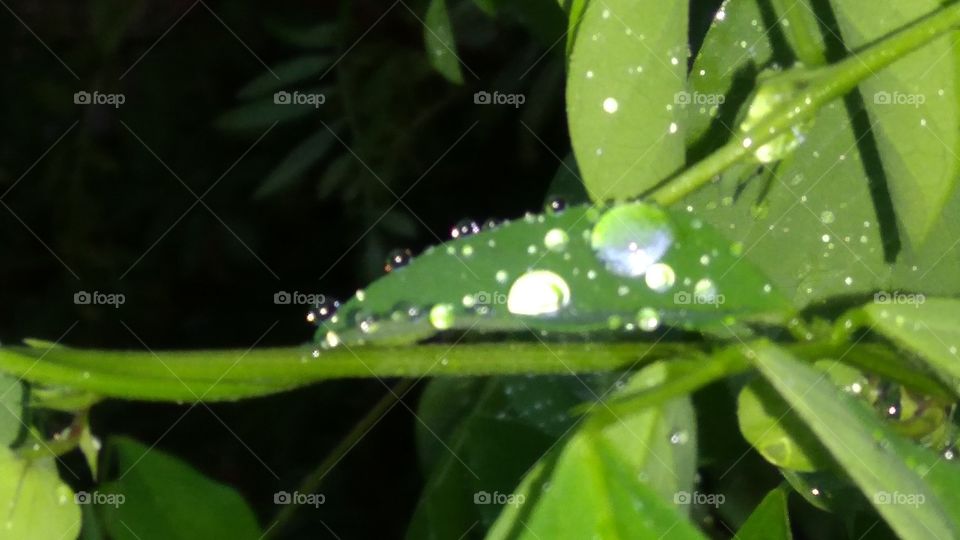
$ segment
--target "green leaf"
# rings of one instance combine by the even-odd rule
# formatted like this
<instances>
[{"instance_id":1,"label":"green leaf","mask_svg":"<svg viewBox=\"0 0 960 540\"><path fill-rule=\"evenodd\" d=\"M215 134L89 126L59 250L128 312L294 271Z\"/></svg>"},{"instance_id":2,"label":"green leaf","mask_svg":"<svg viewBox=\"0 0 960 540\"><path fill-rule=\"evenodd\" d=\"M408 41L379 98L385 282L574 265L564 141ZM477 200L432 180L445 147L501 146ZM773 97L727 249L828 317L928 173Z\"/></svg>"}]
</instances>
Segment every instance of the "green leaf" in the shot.
<instances>
[{"instance_id":1,"label":"green leaf","mask_svg":"<svg viewBox=\"0 0 960 540\"><path fill-rule=\"evenodd\" d=\"M860 87L876 133L878 146L899 222L908 239L915 245L921 245L931 232L948 199L955 190L960 161L956 157L960 149L960 104L957 99L958 85L958 65L954 33L942 37L865 80ZM856 50L896 30L906 21L915 20L938 9L943 2L936 0L913 0L878 11L871 0L831 0L846 47Z\"/></svg>"},{"instance_id":2,"label":"green leaf","mask_svg":"<svg viewBox=\"0 0 960 540\"><path fill-rule=\"evenodd\" d=\"M256 198L264 198L289 188L296 184L303 176L309 168L319 161L327 152L335 139L330 131L325 127L316 132L293 149L270 173L267 178L258 188L255 194Z\"/></svg>"},{"instance_id":3,"label":"green leaf","mask_svg":"<svg viewBox=\"0 0 960 540\"><path fill-rule=\"evenodd\" d=\"M0 522L0 540L59 540L77 538L81 527L81 509L75 502L73 491L59 479L54 458L41 458L28 461L18 457L8 447L0 445Z\"/></svg>"},{"instance_id":4,"label":"green leaf","mask_svg":"<svg viewBox=\"0 0 960 540\"><path fill-rule=\"evenodd\" d=\"M449 81L458 84L463 84L463 77L451 23L447 9L447 0L430 0L424 19L424 38L428 58L432 66Z\"/></svg>"},{"instance_id":5,"label":"green leaf","mask_svg":"<svg viewBox=\"0 0 960 540\"><path fill-rule=\"evenodd\" d=\"M769 492L737 532L735 538L742 540L789 540L793 538L790 526L787 504L788 492L782 488L778 488Z\"/></svg>"},{"instance_id":6,"label":"green leaf","mask_svg":"<svg viewBox=\"0 0 960 540\"><path fill-rule=\"evenodd\" d=\"M648 409L621 417L620 422L588 421L579 427L562 448L557 448L534 467L514 494L507 499L507 505L487 538L588 538L599 537L607 539L658 538L703 538L695 527L683 517L692 490L696 451L695 421L689 400L681 398L655 409ZM660 368L646 369L633 377L626 388L635 390L661 383L665 374Z\"/></svg>"},{"instance_id":7,"label":"green leaf","mask_svg":"<svg viewBox=\"0 0 960 540\"><path fill-rule=\"evenodd\" d=\"M728 350L709 357L691 359L673 358L657 362L667 374L661 384L632 393L622 393L606 405L610 410L616 412L624 412L628 410L638 410L645 407L656 406L667 400L692 393L712 383L740 373L748 369L752 366L738 350Z\"/></svg>"},{"instance_id":8,"label":"green leaf","mask_svg":"<svg viewBox=\"0 0 960 540\"><path fill-rule=\"evenodd\" d=\"M659 325L674 325L692 329L720 328L728 316L740 317L741 322L752 320L782 320L790 310L786 302L752 266L741 261L737 247L724 241L720 235L686 212L659 209L644 203L631 203L602 209L579 206L541 216L530 216L429 249L409 263L374 282L340 308L337 316L318 330L317 341L326 344L370 342L405 343L435 334L438 330L509 331L588 332L633 332L639 325L648 330ZM664 231L674 239L658 261L662 265L630 276L631 248L655 258L664 246L655 238L640 251L632 234L648 239L651 231Z\"/></svg>"},{"instance_id":9,"label":"green leaf","mask_svg":"<svg viewBox=\"0 0 960 540\"><path fill-rule=\"evenodd\" d=\"M588 3L576 29L569 64L566 95L569 126L573 148L590 196L595 201L630 198L639 195L684 165L684 141L678 125L679 115L672 109L677 95L685 89L688 7L687 2L609 0Z\"/></svg>"},{"instance_id":10,"label":"green leaf","mask_svg":"<svg viewBox=\"0 0 960 540\"><path fill-rule=\"evenodd\" d=\"M786 402L777 394L776 390L761 378L753 381L740 392L738 400L737 415L740 430L746 440L769 462L779 467L804 472L808 472L825 469L830 463L829 454L817 440L815 436Z\"/></svg>"},{"instance_id":11,"label":"green leaf","mask_svg":"<svg viewBox=\"0 0 960 540\"><path fill-rule=\"evenodd\" d=\"M106 465L113 470L116 479L99 485L98 492L112 498L115 503L98 505L105 530L116 540L168 540L206 538L260 539L261 532L252 510L235 490L208 478L186 463L155 448L148 447L128 438L118 437L108 441Z\"/></svg>"},{"instance_id":12,"label":"green leaf","mask_svg":"<svg viewBox=\"0 0 960 540\"><path fill-rule=\"evenodd\" d=\"M872 325L872 329L883 334L898 344L920 355L935 373L956 393L960 396L960 358L957 353L960 348L960 299L926 298L922 295L897 292L877 294L877 302L865 306L863 310Z\"/></svg>"},{"instance_id":13,"label":"green leaf","mask_svg":"<svg viewBox=\"0 0 960 540\"><path fill-rule=\"evenodd\" d=\"M897 237L879 217L873 191L879 163L860 152L865 143L863 111L850 110L839 100L820 109L801 145L784 160L763 166L745 165L725 171L717 181L692 194L681 203L725 234L729 240L744 244L743 257L757 266L800 308L840 295L866 294L886 285L890 276L885 239ZM690 99L705 101L704 106L688 105L687 114L694 135L692 155L704 155L731 138L761 72L776 62L785 60L783 53L775 52L774 37L780 35L776 27L768 27L756 0L726 3L723 20L714 22L690 76ZM708 101L716 101L725 100L714 113Z\"/></svg>"},{"instance_id":14,"label":"green leaf","mask_svg":"<svg viewBox=\"0 0 960 540\"><path fill-rule=\"evenodd\" d=\"M500 511L500 504L477 504L476 497L491 494L509 494L530 467L572 426L576 419L568 412L575 404L593 400L612 384L612 375L579 377L569 376L531 377L521 376L480 379L444 379L432 381L421 399L418 415L423 421L417 433L419 454L427 476L427 482L407 533L410 539L456 538L475 525L482 530L491 526Z\"/></svg>"},{"instance_id":15,"label":"green leaf","mask_svg":"<svg viewBox=\"0 0 960 540\"><path fill-rule=\"evenodd\" d=\"M769 343L761 343L756 346L756 365L763 375L808 425L891 527L903 538L955 538L959 533L956 493L943 500L943 490L933 487L935 474L928 477L929 468L917 460L918 450L907 450L912 445L890 431L865 405L844 394L815 369L806 366L781 349ZM937 473L949 476L955 492L957 485L955 472L944 471ZM956 469L955 465L946 463L942 469Z\"/></svg>"},{"instance_id":16,"label":"green leaf","mask_svg":"<svg viewBox=\"0 0 960 540\"><path fill-rule=\"evenodd\" d=\"M269 71L247 83L238 93L238 98L247 99L261 97L293 84L321 74L332 62L333 58L328 55L304 55L273 67Z\"/></svg>"},{"instance_id":17,"label":"green leaf","mask_svg":"<svg viewBox=\"0 0 960 540\"><path fill-rule=\"evenodd\" d=\"M22 420L24 389L19 377L4 373L0 373L0 446L6 447L12 444L17 438L23 427Z\"/></svg>"}]
</instances>

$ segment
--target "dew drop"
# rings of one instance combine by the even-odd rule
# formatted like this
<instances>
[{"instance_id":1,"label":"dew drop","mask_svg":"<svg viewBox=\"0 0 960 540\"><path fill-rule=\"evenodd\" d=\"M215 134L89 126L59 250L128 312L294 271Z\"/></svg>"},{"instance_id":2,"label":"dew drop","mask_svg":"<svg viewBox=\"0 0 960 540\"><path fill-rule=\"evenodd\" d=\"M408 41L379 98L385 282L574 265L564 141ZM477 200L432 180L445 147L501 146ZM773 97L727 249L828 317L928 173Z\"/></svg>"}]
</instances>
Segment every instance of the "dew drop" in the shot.
<instances>
[{"instance_id":1,"label":"dew drop","mask_svg":"<svg viewBox=\"0 0 960 540\"><path fill-rule=\"evenodd\" d=\"M835 220L835 216L833 212L828 210L821 212L820 217L820 221L825 224L832 224Z\"/></svg>"},{"instance_id":2,"label":"dew drop","mask_svg":"<svg viewBox=\"0 0 960 540\"><path fill-rule=\"evenodd\" d=\"M439 330L445 330L453 327L455 320L454 307L450 304L443 303L435 305L432 307L429 313L429 320L432 326Z\"/></svg>"},{"instance_id":3,"label":"dew drop","mask_svg":"<svg viewBox=\"0 0 960 540\"><path fill-rule=\"evenodd\" d=\"M340 302L334 299L326 298L325 297L324 302L318 303L311 309L307 313L306 318L307 322L313 324L320 324L330 319L335 315L337 310L340 306Z\"/></svg>"},{"instance_id":4,"label":"dew drop","mask_svg":"<svg viewBox=\"0 0 960 540\"><path fill-rule=\"evenodd\" d=\"M465 219L460 221L451 229L450 234L451 238L455 239L471 235L480 232L480 226L474 221L470 219Z\"/></svg>"},{"instance_id":5,"label":"dew drop","mask_svg":"<svg viewBox=\"0 0 960 540\"><path fill-rule=\"evenodd\" d=\"M660 320L659 315L656 310L649 308L644 308L639 311L637 317L637 324L640 329L648 332L656 330L660 324Z\"/></svg>"},{"instance_id":6,"label":"dew drop","mask_svg":"<svg viewBox=\"0 0 960 540\"><path fill-rule=\"evenodd\" d=\"M544 238L544 244L547 249L556 252L560 252L566 249L569 239L568 234L563 230L559 228L554 228L547 232Z\"/></svg>"},{"instance_id":7,"label":"dew drop","mask_svg":"<svg viewBox=\"0 0 960 540\"><path fill-rule=\"evenodd\" d=\"M408 249L397 249L390 252L385 263L384 269L388 273L405 266L412 260L412 252Z\"/></svg>"},{"instance_id":8,"label":"dew drop","mask_svg":"<svg viewBox=\"0 0 960 540\"><path fill-rule=\"evenodd\" d=\"M559 196L551 196L547 201L546 206L546 210L551 213L560 213L564 211L567 207L567 203L565 199Z\"/></svg>"},{"instance_id":9,"label":"dew drop","mask_svg":"<svg viewBox=\"0 0 960 540\"><path fill-rule=\"evenodd\" d=\"M506 271L502 270L500 270L496 272L495 277L496 281L501 284L505 284L508 279L508 275Z\"/></svg>"},{"instance_id":10,"label":"dew drop","mask_svg":"<svg viewBox=\"0 0 960 540\"><path fill-rule=\"evenodd\" d=\"M509 312L518 315L537 316L555 314L562 308L569 304L571 295L569 286L563 278L554 272L543 270L534 270L521 275L512 285L507 296L507 308Z\"/></svg>"},{"instance_id":11,"label":"dew drop","mask_svg":"<svg viewBox=\"0 0 960 540\"><path fill-rule=\"evenodd\" d=\"M597 256L610 272L620 276L637 277L644 275L652 265L658 262L665 254L673 242L673 235L668 216L658 207L643 203L638 202L614 207L605 212L593 229L591 236L591 246Z\"/></svg>"},{"instance_id":12,"label":"dew drop","mask_svg":"<svg viewBox=\"0 0 960 540\"><path fill-rule=\"evenodd\" d=\"M619 106L618 102L615 98L611 97L607 97L603 102L602 106L604 111L611 114L617 112Z\"/></svg>"},{"instance_id":13,"label":"dew drop","mask_svg":"<svg viewBox=\"0 0 960 540\"><path fill-rule=\"evenodd\" d=\"M674 284L676 279L676 275L672 267L663 263L655 263L649 267L644 277L646 285L651 289L657 292L664 292L670 289Z\"/></svg>"}]
</instances>

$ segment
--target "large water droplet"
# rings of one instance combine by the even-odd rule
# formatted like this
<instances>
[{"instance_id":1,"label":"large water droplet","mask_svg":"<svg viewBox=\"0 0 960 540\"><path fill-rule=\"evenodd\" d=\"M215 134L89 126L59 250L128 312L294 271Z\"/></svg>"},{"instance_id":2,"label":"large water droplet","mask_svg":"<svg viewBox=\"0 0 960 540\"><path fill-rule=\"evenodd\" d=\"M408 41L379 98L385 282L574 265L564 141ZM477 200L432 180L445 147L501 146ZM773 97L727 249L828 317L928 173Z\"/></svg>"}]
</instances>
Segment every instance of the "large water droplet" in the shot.
<instances>
[{"instance_id":1,"label":"large water droplet","mask_svg":"<svg viewBox=\"0 0 960 540\"><path fill-rule=\"evenodd\" d=\"M593 229L591 236L591 247L609 271L620 276L637 277L644 275L649 269L663 257L673 242L673 234L668 216L658 207L644 203L637 202L613 207L604 213Z\"/></svg>"},{"instance_id":2,"label":"large water droplet","mask_svg":"<svg viewBox=\"0 0 960 540\"><path fill-rule=\"evenodd\" d=\"M507 303L508 311L514 314L532 316L556 314L561 308L569 304L571 294L569 286L564 279L557 274L547 270L534 270L521 275L512 285L508 294Z\"/></svg>"},{"instance_id":3,"label":"large water droplet","mask_svg":"<svg viewBox=\"0 0 960 540\"><path fill-rule=\"evenodd\" d=\"M799 92L804 91L795 76L789 72L785 72L779 75L761 75L761 83L748 108L747 116L739 127L743 133L749 133L767 117L772 111L783 103L797 96ZM795 124L766 143L757 147L754 151L754 157L761 163L768 163L782 159L792 152L804 142L806 134L811 126L811 121ZM744 138L743 143L745 148L752 146L751 138ZM801 113L799 109L794 114Z\"/></svg>"}]
</instances>

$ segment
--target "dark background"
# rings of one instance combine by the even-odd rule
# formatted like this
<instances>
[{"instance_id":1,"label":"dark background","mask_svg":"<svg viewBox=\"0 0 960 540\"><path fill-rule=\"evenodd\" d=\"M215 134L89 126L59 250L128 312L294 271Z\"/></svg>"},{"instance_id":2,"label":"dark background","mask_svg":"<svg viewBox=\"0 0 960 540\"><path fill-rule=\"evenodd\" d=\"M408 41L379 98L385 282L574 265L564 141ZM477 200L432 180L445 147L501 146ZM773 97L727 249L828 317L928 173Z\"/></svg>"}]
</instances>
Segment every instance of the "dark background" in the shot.
<instances>
[{"instance_id":1,"label":"dark background","mask_svg":"<svg viewBox=\"0 0 960 540\"><path fill-rule=\"evenodd\" d=\"M430 68L423 46L423 2L210 3L97 0L90 2L11 2L0 13L0 36L4 70L0 83L0 243L4 254L0 274L0 339L7 343L33 336L83 347L150 349L291 345L311 340L313 331L304 321L305 306L274 305L273 294L281 289L345 297L381 273L386 252L399 246L417 251L446 237L451 225L462 218L512 217L540 207L560 160L570 152L563 107L563 14L557 7L554 19L530 20L522 10L504 4L496 16L487 16L471 2L449 2L466 81L455 86ZM286 395L210 407L223 422L199 406L168 430L186 410L182 406L111 402L94 409L95 433L128 434L189 461L210 476L238 487L266 524L274 511L273 492L294 487L385 391L378 381L350 381L318 385ZM398 406L326 478L324 492L338 494L317 512L302 512L290 535L324 529L309 519L321 518L342 537L398 537L414 509L422 481L413 452L414 419ZM272 68L305 55L329 55L333 66L285 88L325 91L328 102L310 114L274 125L273 113L255 115L238 90ZM254 195L267 176L296 145L328 126L340 137L292 186L267 196ZM525 93L523 107L474 105L473 93L479 90ZM127 101L119 107L74 105L73 94L81 90L123 94ZM81 290L125 294L121 307L75 305L72 295ZM694 36L701 36L717 2L694 2ZM399 205L394 197L412 188ZM197 197L216 184L198 205ZM417 391L406 399L414 407Z\"/></svg>"}]
</instances>

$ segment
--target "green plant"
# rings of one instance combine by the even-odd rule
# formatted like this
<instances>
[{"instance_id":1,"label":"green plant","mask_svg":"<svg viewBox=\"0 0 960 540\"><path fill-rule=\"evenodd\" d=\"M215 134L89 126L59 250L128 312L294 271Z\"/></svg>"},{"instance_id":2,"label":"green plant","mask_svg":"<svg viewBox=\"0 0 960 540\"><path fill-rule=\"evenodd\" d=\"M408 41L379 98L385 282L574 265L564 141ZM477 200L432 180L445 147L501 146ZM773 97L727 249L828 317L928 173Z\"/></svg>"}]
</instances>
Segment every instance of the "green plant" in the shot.
<instances>
[{"instance_id":1,"label":"green plant","mask_svg":"<svg viewBox=\"0 0 960 540\"><path fill-rule=\"evenodd\" d=\"M263 396L328 379L351 377L435 377L420 401L419 450L428 481L407 533L412 538L456 538L470 533L493 538L692 538L730 535L715 523L734 524L739 538L887 534L908 538L960 538L960 471L956 464L954 409L960 390L960 308L956 245L958 109L954 33L960 22L960 4L920 1L879 11L866 1L799 2L731 0L721 7L692 66L687 70L688 18L686 3L606 1L568 3L567 110L576 168L591 202L549 198L543 213L503 224L459 223L452 240L411 259L403 252L390 254L390 272L342 305L322 304L311 315L320 325L313 345L277 349L141 352L76 349L36 340L0 349L3 454L0 459L0 501L12 504L0 536L41 538L79 535L81 509L113 537L128 537L124 523L168 516L203 499L231 517L229 537L257 537L262 532L240 496L175 459L125 439L111 440L104 460L86 418L91 405L110 398L200 403ZM463 81L445 1L434 0L427 10L426 44L434 65L452 83ZM99 480L97 517L55 473L53 458L80 449ZM281 163L260 194L282 189L319 159L334 132L325 126ZM297 491L313 495L325 473L405 387L397 387ZM31 416L43 410L64 411L73 419L68 429L49 440ZM149 471L176 478L182 490L154 503ZM321 57L304 57L281 70L294 80L325 65ZM115 477L97 466L151 460L141 474ZM165 537L196 534L160 521L153 533ZM257 80L242 93L253 97L283 87ZM831 520L804 520L816 507L831 512ZM279 534L295 507L285 506L273 535ZM489 13L508 8L484 2Z\"/></svg>"}]
</instances>

